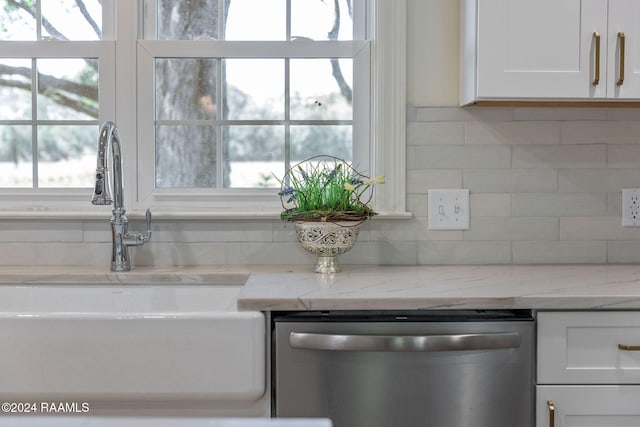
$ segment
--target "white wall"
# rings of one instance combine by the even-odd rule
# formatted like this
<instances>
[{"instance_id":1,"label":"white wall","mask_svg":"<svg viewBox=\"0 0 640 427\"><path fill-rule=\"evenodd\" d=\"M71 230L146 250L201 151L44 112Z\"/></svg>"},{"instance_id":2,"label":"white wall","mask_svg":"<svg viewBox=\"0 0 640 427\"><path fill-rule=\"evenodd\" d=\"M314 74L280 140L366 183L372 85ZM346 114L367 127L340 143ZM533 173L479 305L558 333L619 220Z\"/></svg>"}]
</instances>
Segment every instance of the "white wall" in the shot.
<instances>
[{"instance_id":1,"label":"white wall","mask_svg":"<svg viewBox=\"0 0 640 427\"><path fill-rule=\"evenodd\" d=\"M418 106L458 106L458 62L459 4L458 0L408 0L408 82L407 101L409 105Z\"/></svg>"}]
</instances>

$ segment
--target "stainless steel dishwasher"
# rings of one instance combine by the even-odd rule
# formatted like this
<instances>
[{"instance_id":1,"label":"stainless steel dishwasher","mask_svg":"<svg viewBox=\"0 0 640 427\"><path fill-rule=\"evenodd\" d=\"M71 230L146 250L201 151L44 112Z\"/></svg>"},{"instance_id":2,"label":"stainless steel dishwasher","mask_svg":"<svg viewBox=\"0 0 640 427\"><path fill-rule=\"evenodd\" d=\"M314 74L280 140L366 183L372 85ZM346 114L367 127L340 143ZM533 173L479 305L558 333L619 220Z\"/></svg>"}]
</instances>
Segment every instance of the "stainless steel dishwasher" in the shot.
<instances>
[{"instance_id":1,"label":"stainless steel dishwasher","mask_svg":"<svg viewBox=\"0 0 640 427\"><path fill-rule=\"evenodd\" d=\"M424 310L402 312L344 311L273 313L273 356L272 361L273 417L329 417L335 427L529 427L534 426L534 314L527 310L449 310L439 311Z\"/></svg>"}]
</instances>

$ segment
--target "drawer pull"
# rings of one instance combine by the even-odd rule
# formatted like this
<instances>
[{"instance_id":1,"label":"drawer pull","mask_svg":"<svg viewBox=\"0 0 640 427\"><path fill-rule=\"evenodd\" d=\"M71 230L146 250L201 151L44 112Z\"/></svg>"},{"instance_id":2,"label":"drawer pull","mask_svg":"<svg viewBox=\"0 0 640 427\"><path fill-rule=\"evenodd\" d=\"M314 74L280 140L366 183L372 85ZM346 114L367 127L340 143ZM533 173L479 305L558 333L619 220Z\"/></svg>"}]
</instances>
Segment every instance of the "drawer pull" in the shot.
<instances>
[{"instance_id":1,"label":"drawer pull","mask_svg":"<svg viewBox=\"0 0 640 427\"><path fill-rule=\"evenodd\" d=\"M595 64L594 69L595 75L594 79L592 83L595 87L599 84L600 76L600 33L594 31L593 36L595 40Z\"/></svg>"},{"instance_id":2,"label":"drawer pull","mask_svg":"<svg viewBox=\"0 0 640 427\"><path fill-rule=\"evenodd\" d=\"M553 401L547 401L547 403L549 414L549 427L554 427L555 419L555 406Z\"/></svg>"},{"instance_id":3,"label":"drawer pull","mask_svg":"<svg viewBox=\"0 0 640 427\"><path fill-rule=\"evenodd\" d=\"M631 345L618 344L618 348L621 350L628 351L640 351L640 345L635 345L637 346Z\"/></svg>"},{"instance_id":4,"label":"drawer pull","mask_svg":"<svg viewBox=\"0 0 640 427\"><path fill-rule=\"evenodd\" d=\"M619 78L615 84L619 86L623 85L625 75L624 71L625 65L625 36L624 32L618 32L617 36L619 43Z\"/></svg>"}]
</instances>

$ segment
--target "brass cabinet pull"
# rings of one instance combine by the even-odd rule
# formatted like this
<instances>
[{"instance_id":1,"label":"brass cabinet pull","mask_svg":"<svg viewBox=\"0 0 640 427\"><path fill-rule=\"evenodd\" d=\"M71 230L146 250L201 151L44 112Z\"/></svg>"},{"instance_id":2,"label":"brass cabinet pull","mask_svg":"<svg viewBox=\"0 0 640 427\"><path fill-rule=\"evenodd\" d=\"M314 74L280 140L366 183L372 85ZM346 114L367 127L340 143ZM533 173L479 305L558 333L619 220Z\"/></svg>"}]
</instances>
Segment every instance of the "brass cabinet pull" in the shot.
<instances>
[{"instance_id":1,"label":"brass cabinet pull","mask_svg":"<svg viewBox=\"0 0 640 427\"><path fill-rule=\"evenodd\" d=\"M621 350L630 351L640 351L640 346L618 344L618 348Z\"/></svg>"},{"instance_id":2,"label":"brass cabinet pull","mask_svg":"<svg viewBox=\"0 0 640 427\"><path fill-rule=\"evenodd\" d=\"M599 84L600 76L600 33L598 32L594 32L593 35L595 39L595 76L593 81L593 85L595 86Z\"/></svg>"},{"instance_id":3,"label":"brass cabinet pull","mask_svg":"<svg viewBox=\"0 0 640 427\"><path fill-rule=\"evenodd\" d=\"M625 57L625 36L624 32L618 32L617 34L619 45L620 52L619 63L619 77L616 83L620 87L624 82Z\"/></svg>"},{"instance_id":4,"label":"brass cabinet pull","mask_svg":"<svg viewBox=\"0 0 640 427\"><path fill-rule=\"evenodd\" d=\"M555 419L555 406L553 401L547 401L547 403L549 414L549 427L554 427Z\"/></svg>"}]
</instances>

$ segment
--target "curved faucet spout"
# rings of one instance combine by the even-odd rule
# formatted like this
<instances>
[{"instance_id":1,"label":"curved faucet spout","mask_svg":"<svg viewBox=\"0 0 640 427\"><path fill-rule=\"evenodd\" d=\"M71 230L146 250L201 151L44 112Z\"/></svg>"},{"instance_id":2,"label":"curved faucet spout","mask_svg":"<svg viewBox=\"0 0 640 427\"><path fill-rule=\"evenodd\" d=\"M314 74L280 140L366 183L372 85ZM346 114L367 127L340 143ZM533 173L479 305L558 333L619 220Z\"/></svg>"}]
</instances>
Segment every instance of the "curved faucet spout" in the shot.
<instances>
[{"instance_id":1,"label":"curved faucet spout","mask_svg":"<svg viewBox=\"0 0 640 427\"><path fill-rule=\"evenodd\" d=\"M96 175L96 180L91 201L95 205L108 205L113 203L111 222L112 240L112 250L111 271L127 271L131 268L129 259L128 246L140 246L151 239L151 213L147 209L147 233L128 233L128 222L123 202L123 168L122 153L118 128L114 122L106 122L101 127L99 136ZM112 163L111 174L107 164L109 149L111 150L111 157ZM113 189L113 199L111 195L111 189Z\"/></svg>"},{"instance_id":2,"label":"curved faucet spout","mask_svg":"<svg viewBox=\"0 0 640 427\"><path fill-rule=\"evenodd\" d=\"M98 152L96 174L96 182L92 199L93 205L108 205L112 203L114 209L122 209L123 205L123 188L122 153L118 129L115 123L111 122L106 122L100 129L98 145ZM112 167L111 174L107 165L108 149L111 149ZM111 175L112 175L113 186L110 185ZM113 190L113 200L111 197L111 187Z\"/></svg>"}]
</instances>

